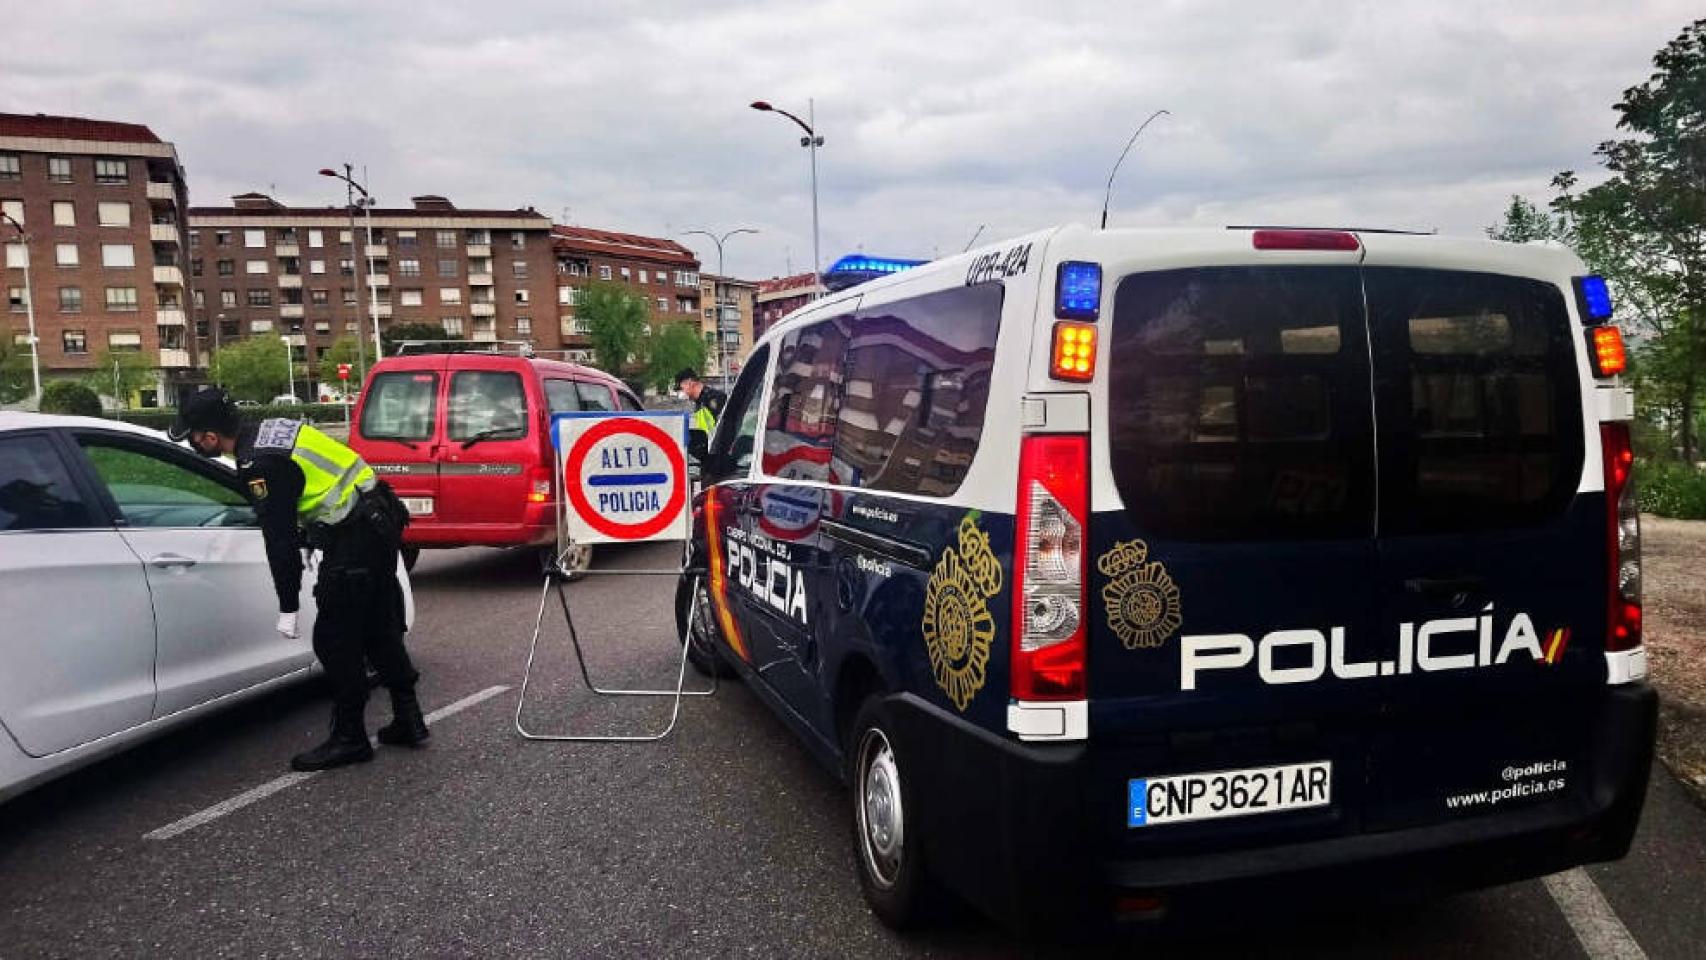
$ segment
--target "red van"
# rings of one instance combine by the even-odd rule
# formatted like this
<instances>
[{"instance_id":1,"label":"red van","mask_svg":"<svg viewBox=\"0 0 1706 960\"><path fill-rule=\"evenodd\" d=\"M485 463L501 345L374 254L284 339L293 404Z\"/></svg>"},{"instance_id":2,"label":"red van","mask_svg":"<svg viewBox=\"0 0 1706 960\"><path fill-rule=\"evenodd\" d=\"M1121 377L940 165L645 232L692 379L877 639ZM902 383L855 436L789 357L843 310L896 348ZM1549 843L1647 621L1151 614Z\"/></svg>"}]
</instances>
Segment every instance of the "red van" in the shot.
<instances>
[{"instance_id":1,"label":"red van","mask_svg":"<svg viewBox=\"0 0 1706 960\"><path fill-rule=\"evenodd\" d=\"M384 358L372 368L355 409L350 444L395 490L415 517L405 533L404 560L411 568L421 549L472 546L534 547L549 552L555 544L554 461L549 427L551 415L557 412L644 409L633 393L617 379L601 371L567 362L491 353L435 353ZM590 564L591 546L581 546L564 559L572 573Z\"/></svg>"}]
</instances>

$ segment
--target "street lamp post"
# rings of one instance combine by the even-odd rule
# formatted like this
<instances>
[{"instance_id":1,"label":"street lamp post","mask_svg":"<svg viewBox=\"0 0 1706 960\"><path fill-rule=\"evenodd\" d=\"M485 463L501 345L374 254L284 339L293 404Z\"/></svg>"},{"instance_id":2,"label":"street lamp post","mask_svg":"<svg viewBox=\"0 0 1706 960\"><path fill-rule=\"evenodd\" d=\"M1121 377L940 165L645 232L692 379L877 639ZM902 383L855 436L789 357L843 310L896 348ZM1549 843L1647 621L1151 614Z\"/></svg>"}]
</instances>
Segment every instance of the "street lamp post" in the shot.
<instances>
[{"instance_id":1,"label":"street lamp post","mask_svg":"<svg viewBox=\"0 0 1706 960\"><path fill-rule=\"evenodd\" d=\"M796 123L807 134L800 139L801 146L809 149L810 154L814 267L814 277L821 274L821 259L819 243L818 196L817 177L816 149L824 144L824 138L815 131L815 100L808 99L808 120L803 120L788 111L775 107L767 101L756 101L750 104L751 108L763 112L773 112L781 114Z\"/></svg>"},{"instance_id":2,"label":"street lamp post","mask_svg":"<svg viewBox=\"0 0 1706 960\"><path fill-rule=\"evenodd\" d=\"M280 339L285 348L285 354L287 365L287 375L288 391L293 397L295 396L294 385L294 373L292 349L288 336L284 335L280 335Z\"/></svg>"},{"instance_id":3,"label":"street lamp post","mask_svg":"<svg viewBox=\"0 0 1706 960\"><path fill-rule=\"evenodd\" d=\"M758 230L751 228L736 228L719 236L709 231L698 229L685 231L683 235L701 235L711 239L717 249L717 280L713 282L713 298L716 306L715 327L719 373L726 389L728 382L729 373L722 328L722 300L716 294L718 283L723 282L726 276L724 272L724 244L730 237L741 234L758 234Z\"/></svg>"},{"instance_id":4,"label":"street lamp post","mask_svg":"<svg viewBox=\"0 0 1706 960\"><path fill-rule=\"evenodd\" d=\"M322 168L317 173L345 182L351 238L352 266L359 287L362 281L360 265L363 258L355 255L356 224L355 213L357 204L355 193L361 194L361 205L365 212L366 230L366 247L370 250L373 245L373 232L371 210L374 202L368 190L353 179L353 165L346 162L342 174L331 168ZM375 349L375 361L381 358L382 350L377 310L377 291L372 282L373 262L370 252L366 256L367 266L368 309ZM363 332L358 319L357 330L358 352L358 370L364 382L366 359Z\"/></svg>"},{"instance_id":5,"label":"street lamp post","mask_svg":"<svg viewBox=\"0 0 1706 960\"><path fill-rule=\"evenodd\" d=\"M23 273L25 301L27 314L28 336L31 352L32 376L34 399L38 409L41 401L42 391L39 358L39 347L33 305L33 291L30 275L30 251L29 246L31 238L25 231L21 223L8 214L0 212L0 218L11 225L16 231L23 249Z\"/></svg>"}]
</instances>

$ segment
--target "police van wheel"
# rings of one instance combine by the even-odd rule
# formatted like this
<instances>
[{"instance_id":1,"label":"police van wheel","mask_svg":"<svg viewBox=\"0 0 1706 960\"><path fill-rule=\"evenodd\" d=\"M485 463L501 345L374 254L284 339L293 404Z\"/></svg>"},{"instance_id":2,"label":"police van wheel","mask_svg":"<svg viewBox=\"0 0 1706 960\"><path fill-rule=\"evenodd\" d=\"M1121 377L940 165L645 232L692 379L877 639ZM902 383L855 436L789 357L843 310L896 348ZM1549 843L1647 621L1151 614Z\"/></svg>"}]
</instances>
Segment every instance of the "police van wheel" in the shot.
<instances>
[{"instance_id":1,"label":"police van wheel","mask_svg":"<svg viewBox=\"0 0 1706 960\"><path fill-rule=\"evenodd\" d=\"M868 904L884 923L898 930L916 926L928 918L936 897L934 889L921 858L921 843L916 822L907 820L908 813L916 810L914 794L904 776L901 753L896 750L893 729L881 700L872 696L861 705L853 726L850 745L854 842L857 854L859 880Z\"/></svg>"},{"instance_id":2,"label":"police van wheel","mask_svg":"<svg viewBox=\"0 0 1706 960\"><path fill-rule=\"evenodd\" d=\"M736 673L716 652L714 645L717 629L708 592L701 581L694 578L684 577L679 580L676 595L676 622L678 635L683 637L688 645L687 657L697 673L707 677L732 678ZM692 605L692 591L696 583L699 594L699 607L691 625L688 621Z\"/></svg>"},{"instance_id":3,"label":"police van wheel","mask_svg":"<svg viewBox=\"0 0 1706 960\"><path fill-rule=\"evenodd\" d=\"M400 554L405 571L412 572L420 555L420 549L417 547L409 547L405 546L400 549Z\"/></svg>"}]
</instances>

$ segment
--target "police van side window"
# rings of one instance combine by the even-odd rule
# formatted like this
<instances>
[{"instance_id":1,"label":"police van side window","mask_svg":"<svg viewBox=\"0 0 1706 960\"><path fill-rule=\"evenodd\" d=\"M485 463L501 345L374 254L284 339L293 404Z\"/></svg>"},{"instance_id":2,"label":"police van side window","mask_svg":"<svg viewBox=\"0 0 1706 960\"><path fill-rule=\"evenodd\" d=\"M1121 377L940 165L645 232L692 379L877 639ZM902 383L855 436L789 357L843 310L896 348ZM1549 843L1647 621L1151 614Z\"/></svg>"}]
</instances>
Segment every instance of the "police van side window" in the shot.
<instances>
[{"instance_id":1,"label":"police van side window","mask_svg":"<svg viewBox=\"0 0 1706 960\"><path fill-rule=\"evenodd\" d=\"M1109 340L1109 437L1112 472L1126 511L1146 534L1190 540L1284 540L1370 536L1373 528L1374 498L1373 438L1367 336L1360 278L1355 267L1300 267L1292 268L1207 268L1134 274L1119 282Z\"/></svg>"},{"instance_id":2,"label":"police van side window","mask_svg":"<svg viewBox=\"0 0 1706 960\"><path fill-rule=\"evenodd\" d=\"M769 346L764 346L746 360L742 373L735 384L710 443L712 459L724 463L723 473L714 479L745 475L750 469L758 425L761 418L760 392L765 380L769 357Z\"/></svg>"},{"instance_id":3,"label":"police van side window","mask_svg":"<svg viewBox=\"0 0 1706 960\"><path fill-rule=\"evenodd\" d=\"M850 474L838 482L871 489L936 496L949 496L958 489L975 456L981 436L1004 294L1001 284L979 284L861 310L853 329L846 367L846 384L838 418L833 463Z\"/></svg>"},{"instance_id":4,"label":"police van side window","mask_svg":"<svg viewBox=\"0 0 1706 960\"><path fill-rule=\"evenodd\" d=\"M831 459L850 321L846 316L815 323L788 334L780 342L765 424L763 473L783 479L815 481L841 480L832 476Z\"/></svg>"}]
</instances>

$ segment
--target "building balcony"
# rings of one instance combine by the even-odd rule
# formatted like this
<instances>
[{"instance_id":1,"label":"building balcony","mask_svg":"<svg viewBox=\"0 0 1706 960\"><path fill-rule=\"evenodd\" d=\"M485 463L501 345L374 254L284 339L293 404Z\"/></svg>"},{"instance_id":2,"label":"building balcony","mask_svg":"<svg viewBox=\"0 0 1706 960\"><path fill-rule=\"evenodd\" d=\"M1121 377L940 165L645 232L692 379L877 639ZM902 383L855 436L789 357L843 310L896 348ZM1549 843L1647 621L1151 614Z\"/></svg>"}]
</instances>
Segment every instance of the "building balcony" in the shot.
<instances>
[{"instance_id":1,"label":"building balcony","mask_svg":"<svg viewBox=\"0 0 1706 960\"><path fill-rule=\"evenodd\" d=\"M305 347L307 344L307 339L305 334L297 333L287 333L280 336L291 346L296 347Z\"/></svg>"},{"instance_id":2,"label":"building balcony","mask_svg":"<svg viewBox=\"0 0 1706 960\"><path fill-rule=\"evenodd\" d=\"M182 327L186 325L186 316L182 308L170 307L161 307L156 312L156 323L161 326L171 326Z\"/></svg>"},{"instance_id":3,"label":"building balcony","mask_svg":"<svg viewBox=\"0 0 1706 960\"><path fill-rule=\"evenodd\" d=\"M280 318L292 318L299 319L304 317L305 306L301 304L292 304L286 303L279 305L278 309Z\"/></svg>"},{"instance_id":4,"label":"building balcony","mask_svg":"<svg viewBox=\"0 0 1706 960\"><path fill-rule=\"evenodd\" d=\"M471 273L468 278L468 281L471 286L492 286L494 282L493 274L488 273Z\"/></svg>"},{"instance_id":5,"label":"building balcony","mask_svg":"<svg viewBox=\"0 0 1706 960\"><path fill-rule=\"evenodd\" d=\"M286 289L301 289L303 282L301 275L283 274L278 275L278 287Z\"/></svg>"},{"instance_id":6,"label":"building balcony","mask_svg":"<svg viewBox=\"0 0 1706 960\"><path fill-rule=\"evenodd\" d=\"M387 303L379 303L372 306L373 315L379 318L390 318L393 312L393 308L391 304Z\"/></svg>"},{"instance_id":7,"label":"building balcony","mask_svg":"<svg viewBox=\"0 0 1706 960\"><path fill-rule=\"evenodd\" d=\"M366 278L369 285L377 287L382 286L389 286L390 282L390 276L386 273L370 273Z\"/></svg>"},{"instance_id":8,"label":"building balcony","mask_svg":"<svg viewBox=\"0 0 1706 960\"><path fill-rule=\"evenodd\" d=\"M492 247L488 244L471 244L467 246L467 256L470 258L489 258L492 254Z\"/></svg>"},{"instance_id":9,"label":"building balcony","mask_svg":"<svg viewBox=\"0 0 1706 960\"><path fill-rule=\"evenodd\" d=\"M186 349L162 348L159 351L159 367L166 369L185 369L193 366L190 351Z\"/></svg>"},{"instance_id":10,"label":"building balcony","mask_svg":"<svg viewBox=\"0 0 1706 960\"><path fill-rule=\"evenodd\" d=\"M388 246L385 244L367 244L364 249L364 256L372 258L382 258L388 256Z\"/></svg>"},{"instance_id":11,"label":"building balcony","mask_svg":"<svg viewBox=\"0 0 1706 960\"><path fill-rule=\"evenodd\" d=\"M471 334L470 339L476 342L495 342L497 338L495 329L489 328L475 328Z\"/></svg>"},{"instance_id":12,"label":"building balcony","mask_svg":"<svg viewBox=\"0 0 1706 960\"><path fill-rule=\"evenodd\" d=\"M150 224L150 240L155 243L164 243L177 244L181 242L179 227L174 224Z\"/></svg>"},{"instance_id":13,"label":"building balcony","mask_svg":"<svg viewBox=\"0 0 1706 960\"><path fill-rule=\"evenodd\" d=\"M300 257L300 246L297 244L279 244L275 246L275 255L279 257Z\"/></svg>"},{"instance_id":14,"label":"building balcony","mask_svg":"<svg viewBox=\"0 0 1706 960\"><path fill-rule=\"evenodd\" d=\"M176 266L154 266L153 271L153 280L154 284L183 286L184 280L182 269Z\"/></svg>"},{"instance_id":15,"label":"building balcony","mask_svg":"<svg viewBox=\"0 0 1706 960\"><path fill-rule=\"evenodd\" d=\"M470 314L475 317L495 317L496 307L496 303L471 303L469 306Z\"/></svg>"},{"instance_id":16,"label":"building balcony","mask_svg":"<svg viewBox=\"0 0 1706 960\"><path fill-rule=\"evenodd\" d=\"M175 202L177 198L176 188L173 183L150 181L147 185L147 198L152 201L168 201Z\"/></svg>"}]
</instances>

